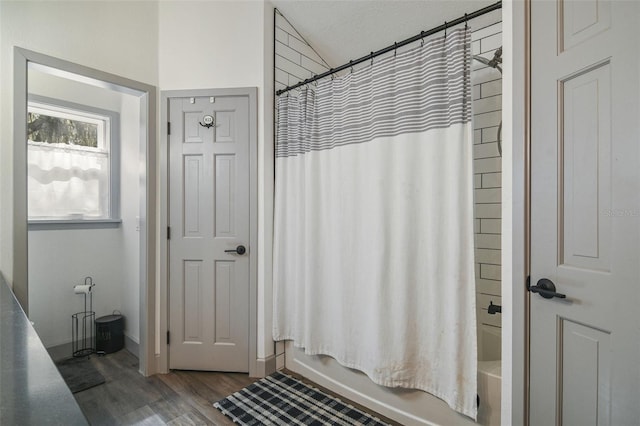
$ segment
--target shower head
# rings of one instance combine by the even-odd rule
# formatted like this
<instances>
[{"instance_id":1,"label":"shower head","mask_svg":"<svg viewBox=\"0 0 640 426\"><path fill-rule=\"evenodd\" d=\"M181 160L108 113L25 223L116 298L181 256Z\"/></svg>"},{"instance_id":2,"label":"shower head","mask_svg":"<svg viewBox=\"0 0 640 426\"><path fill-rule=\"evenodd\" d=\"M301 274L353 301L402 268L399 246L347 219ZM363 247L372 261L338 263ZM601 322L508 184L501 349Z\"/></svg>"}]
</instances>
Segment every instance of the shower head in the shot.
<instances>
[{"instance_id":1,"label":"shower head","mask_svg":"<svg viewBox=\"0 0 640 426\"><path fill-rule=\"evenodd\" d=\"M501 64L502 62L502 47L501 47L497 49L494 54L494 58L490 61L490 66L497 68L498 64Z\"/></svg>"},{"instance_id":2,"label":"shower head","mask_svg":"<svg viewBox=\"0 0 640 426\"><path fill-rule=\"evenodd\" d=\"M474 55L473 58L478 61L492 68L497 69L502 74L502 70L500 65L502 62L502 46L494 52L494 57L490 60L478 55Z\"/></svg>"},{"instance_id":3,"label":"shower head","mask_svg":"<svg viewBox=\"0 0 640 426\"><path fill-rule=\"evenodd\" d=\"M489 66L489 60L483 57L476 55L474 55L474 59L484 64Z\"/></svg>"},{"instance_id":4,"label":"shower head","mask_svg":"<svg viewBox=\"0 0 640 426\"><path fill-rule=\"evenodd\" d=\"M494 57L490 60L478 55L474 55L472 58L488 66L497 70L502 74L502 69L500 65L502 62L502 46L494 52ZM497 132L497 147L499 155L502 156L502 146L501 141L502 121L500 121Z\"/></svg>"}]
</instances>

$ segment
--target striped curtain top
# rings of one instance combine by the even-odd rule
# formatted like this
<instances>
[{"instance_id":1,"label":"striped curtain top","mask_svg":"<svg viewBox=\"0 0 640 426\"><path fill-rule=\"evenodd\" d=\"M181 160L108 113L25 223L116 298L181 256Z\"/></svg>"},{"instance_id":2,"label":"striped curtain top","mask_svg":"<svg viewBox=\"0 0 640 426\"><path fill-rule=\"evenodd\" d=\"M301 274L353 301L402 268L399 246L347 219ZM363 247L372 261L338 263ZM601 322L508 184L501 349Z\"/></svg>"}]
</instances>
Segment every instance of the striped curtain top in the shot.
<instances>
[{"instance_id":1,"label":"striped curtain top","mask_svg":"<svg viewBox=\"0 0 640 426\"><path fill-rule=\"evenodd\" d=\"M407 133L423 132L434 128L442 128L471 121L471 101L470 68L471 61L470 30L458 29L449 33L446 37L435 38L407 51L383 59L371 65L338 78L319 80L317 88L307 87L281 95L278 101L279 120L276 147L276 157L296 156L313 151L325 150L345 145L363 143L382 137L389 137Z\"/></svg>"}]
</instances>

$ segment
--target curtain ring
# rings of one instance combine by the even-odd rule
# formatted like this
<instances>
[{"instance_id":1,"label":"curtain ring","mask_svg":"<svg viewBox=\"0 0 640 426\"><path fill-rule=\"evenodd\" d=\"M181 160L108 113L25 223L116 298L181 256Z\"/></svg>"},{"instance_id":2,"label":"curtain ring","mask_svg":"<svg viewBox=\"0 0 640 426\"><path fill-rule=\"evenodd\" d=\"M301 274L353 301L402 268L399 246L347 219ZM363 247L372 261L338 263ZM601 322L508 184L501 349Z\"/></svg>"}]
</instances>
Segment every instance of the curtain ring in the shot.
<instances>
[{"instance_id":1,"label":"curtain ring","mask_svg":"<svg viewBox=\"0 0 640 426\"><path fill-rule=\"evenodd\" d=\"M467 13L464 14L465 24L465 30L468 30L468 24Z\"/></svg>"},{"instance_id":2,"label":"curtain ring","mask_svg":"<svg viewBox=\"0 0 640 426\"><path fill-rule=\"evenodd\" d=\"M444 23L444 35L446 39L447 33L447 29L448 25L446 20Z\"/></svg>"},{"instance_id":3,"label":"curtain ring","mask_svg":"<svg viewBox=\"0 0 640 426\"><path fill-rule=\"evenodd\" d=\"M397 53L397 42L394 42L394 57L396 57Z\"/></svg>"},{"instance_id":4,"label":"curtain ring","mask_svg":"<svg viewBox=\"0 0 640 426\"><path fill-rule=\"evenodd\" d=\"M371 52L370 56L371 62L371 66L373 66L373 57L374 59L373 53L375 52Z\"/></svg>"},{"instance_id":5,"label":"curtain ring","mask_svg":"<svg viewBox=\"0 0 640 426\"><path fill-rule=\"evenodd\" d=\"M354 61L352 60L349 61L350 67L350 73L352 74L354 70L353 67L352 62Z\"/></svg>"},{"instance_id":6,"label":"curtain ring","mask_svg":"<svg viewBox=\"0 0 640 426\"><path fill-rule=\"evenodd\" d=\"M421 38L421 47L425 46L424 45L424 31L422 31L420 32Z\"/></svg>"}]
</instances>

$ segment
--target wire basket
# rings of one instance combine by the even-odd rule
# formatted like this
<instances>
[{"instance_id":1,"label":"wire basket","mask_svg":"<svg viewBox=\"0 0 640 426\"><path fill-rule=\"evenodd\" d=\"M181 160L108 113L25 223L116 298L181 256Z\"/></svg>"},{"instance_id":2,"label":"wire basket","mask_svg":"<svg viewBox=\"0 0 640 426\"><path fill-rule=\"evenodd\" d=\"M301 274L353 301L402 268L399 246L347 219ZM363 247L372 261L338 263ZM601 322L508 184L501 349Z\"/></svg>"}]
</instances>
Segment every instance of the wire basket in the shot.
<instances>
[{"instance_id":1,"label":"wire basket","mask_svg":"<svg viewBox=\"0 0 640 426\"><path fill-rule=\"evenodd\" d=\"M95 312L91 311L85 311L83 312L79 312L72 315L72 345L73 357L82 357L91 355L96 352L95 343L94 326L95 316Z\"/></svg>"}]
</instances>

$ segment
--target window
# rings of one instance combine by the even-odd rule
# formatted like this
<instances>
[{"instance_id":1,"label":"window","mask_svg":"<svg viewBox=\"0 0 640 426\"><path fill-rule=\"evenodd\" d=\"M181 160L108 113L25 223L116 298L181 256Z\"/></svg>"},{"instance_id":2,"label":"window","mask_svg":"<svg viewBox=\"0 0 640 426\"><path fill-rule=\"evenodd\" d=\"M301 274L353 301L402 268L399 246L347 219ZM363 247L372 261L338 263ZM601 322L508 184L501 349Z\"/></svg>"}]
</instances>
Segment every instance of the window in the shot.
<instances>
[{"instance_id":1,"label":"window","mask_svg":"<svg viewBox=\"0 0 640 426\"><path fill-rule=\"evenodd\" d=\"M114 112L52 99L30 96L28 105L27 122L28 166L28 214L30 224L61 224L68 223L83 224L113 222L119 222L119 179L118 136L119 116Z\"/></svg>"}]
</instances>

